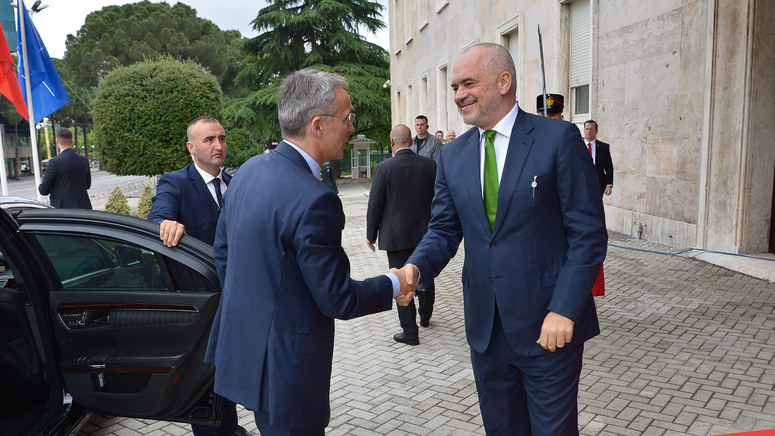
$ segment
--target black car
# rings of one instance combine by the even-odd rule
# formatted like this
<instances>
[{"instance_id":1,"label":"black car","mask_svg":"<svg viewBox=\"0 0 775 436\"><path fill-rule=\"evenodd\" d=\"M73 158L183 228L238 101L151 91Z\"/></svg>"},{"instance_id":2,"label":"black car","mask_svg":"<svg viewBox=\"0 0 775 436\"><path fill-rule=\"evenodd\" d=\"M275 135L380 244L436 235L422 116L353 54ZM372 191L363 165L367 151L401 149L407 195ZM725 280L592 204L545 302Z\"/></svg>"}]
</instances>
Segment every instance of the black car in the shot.
<instances>
[{"instance_id":1,"label":"black car","mask_svg":"<svg viewBox=\"0 0 775 436\"><path fill-rule=\"evenodd\" d=\"M220 290L210 246L192 237L184 237L178 246L169 249L158 240L159 225L136 218L99 211L40 208L46 206L32 202L12 207L5 198L0 204L8 213L0 213L0 435L52 435L75 434L91 413L185 422L218 424L220 399L212 393L214 367L203 362L209 331L219 302Z\"/></svg>"}]
</instances>

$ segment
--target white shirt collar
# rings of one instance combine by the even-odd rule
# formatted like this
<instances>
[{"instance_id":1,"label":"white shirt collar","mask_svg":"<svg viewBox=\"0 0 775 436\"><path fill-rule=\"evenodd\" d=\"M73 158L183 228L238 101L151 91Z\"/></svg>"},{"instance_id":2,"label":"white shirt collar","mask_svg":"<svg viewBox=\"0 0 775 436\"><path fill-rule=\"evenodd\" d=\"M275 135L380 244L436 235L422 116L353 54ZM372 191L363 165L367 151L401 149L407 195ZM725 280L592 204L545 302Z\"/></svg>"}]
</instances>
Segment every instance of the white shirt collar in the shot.
<instances>
[{"instance_id":1,"label":"white shirt collar","mask_svg":"<svg viewBox=\"0 0 775 436\"><path fill-rule=\"evenodd\" d=\"M218 178L221 180L222 186L225 186L225 184L222 177L222 171L219 172L218 176L214 176L201 168L194 161L194 164L195 168L202 178L206 185L210 183L214 178Z\"/></svg>"},{"instance_id":2,"label":"white shirt collar","mask_svg":"<svg viewBox=\"0 0 775 436\"><path fill-rule=\"evenodd\" d=\"M510 112L497 123L493 128L488 130L493 130L509 139L517 116L518 110L518 106L516 102L514 106ZM485 130L478 126L480 137L481 138Z\"/></svg>"}]
</instances>

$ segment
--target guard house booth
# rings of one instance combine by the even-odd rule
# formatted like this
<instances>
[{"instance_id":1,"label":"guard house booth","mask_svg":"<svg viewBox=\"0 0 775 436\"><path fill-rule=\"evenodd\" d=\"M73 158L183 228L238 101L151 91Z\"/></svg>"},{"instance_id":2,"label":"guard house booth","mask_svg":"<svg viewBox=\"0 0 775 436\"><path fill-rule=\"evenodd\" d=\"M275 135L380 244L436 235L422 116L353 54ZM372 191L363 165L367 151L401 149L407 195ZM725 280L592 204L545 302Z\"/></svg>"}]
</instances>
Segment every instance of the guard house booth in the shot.
<instances>
[{"instance_id":1,"label":"guard house booth","mask_svg":"<svg viewBox=\"0 0 775 436\"><path fill-rule=\"evenodd\" d=\"M348 142L353 145L351 156L352 179L362 178L371 178L371 157L370 155L371 145L376 142L365 137L365 135L360 134L354 139Z\"/></svg>"}]
</instances>

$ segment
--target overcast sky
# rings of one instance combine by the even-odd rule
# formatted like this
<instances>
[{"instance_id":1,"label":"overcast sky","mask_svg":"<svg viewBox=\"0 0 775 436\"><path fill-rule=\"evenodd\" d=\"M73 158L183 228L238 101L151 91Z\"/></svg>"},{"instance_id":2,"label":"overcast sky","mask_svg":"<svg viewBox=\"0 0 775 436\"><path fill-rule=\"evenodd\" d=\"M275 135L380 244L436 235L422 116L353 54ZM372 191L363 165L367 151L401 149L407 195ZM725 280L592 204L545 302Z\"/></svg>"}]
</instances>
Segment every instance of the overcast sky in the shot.
<instances>
[{"instance_id":1,"label":"overcast sky","mask_svg":"<svg viewBox=\"0 0 775 436\"><path fill-rule=\"evenodd\" d=\"M130 0L43 0L43 4L49 6L32 16L33 21L50 55L57 58L62 58L64 54L66 37L69 33L75 35L84 23L88 14L110 5L118 5L135 2ZM197 11L197 16L211 21L224 30L239 30L243 36L252 37L258 34L251 29L250 22L256 17L259 10L267 3L263 0L182 0L181 2L189 5ZM367 33L363 36L368 40L389 49L389 39L387 27L375 35ZM388 25L387 0L377 0L386 7L383 11L383 21ZM34 0L24 0L26 7L30 8ZM179 1L169 0L165 3L175 4ZM151 0L155 3L163 2L160 0Z\"/></svg>"}]
</instances>

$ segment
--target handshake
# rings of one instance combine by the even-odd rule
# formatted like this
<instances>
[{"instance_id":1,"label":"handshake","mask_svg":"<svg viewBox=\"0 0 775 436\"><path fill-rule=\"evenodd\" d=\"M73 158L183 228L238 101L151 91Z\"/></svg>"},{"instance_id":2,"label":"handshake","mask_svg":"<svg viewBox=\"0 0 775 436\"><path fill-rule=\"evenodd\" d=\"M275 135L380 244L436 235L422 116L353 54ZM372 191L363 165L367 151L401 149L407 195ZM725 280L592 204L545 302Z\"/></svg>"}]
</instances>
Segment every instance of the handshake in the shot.
<instances>
[{"instance_id":1,"label":"handshake","mask_svg":"<svg viewBox=\"0 0 775 436\"><path fill-rule=\"evenodd\" d=\"M411 264L406 264L403 268L399 269L395 268L391 268L389 272L395 274L400 282L400 289L399 293L395 298L397 304L401 306L407 306L415 296L418 284L419 275L419 271L415 265Z\"/></svg>"}]
</instances>

